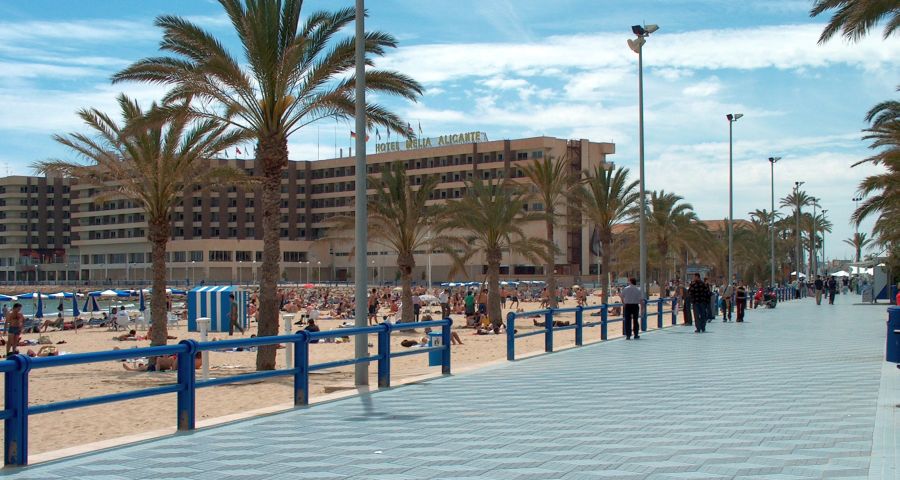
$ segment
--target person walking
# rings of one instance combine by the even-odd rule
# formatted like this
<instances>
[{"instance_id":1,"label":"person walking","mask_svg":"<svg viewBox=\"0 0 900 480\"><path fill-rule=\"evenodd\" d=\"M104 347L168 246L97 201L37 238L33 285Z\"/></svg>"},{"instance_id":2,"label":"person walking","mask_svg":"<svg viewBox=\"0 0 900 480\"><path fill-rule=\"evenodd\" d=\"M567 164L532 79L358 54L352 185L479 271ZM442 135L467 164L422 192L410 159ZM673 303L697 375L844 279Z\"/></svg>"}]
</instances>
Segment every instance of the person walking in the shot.
<instances>
[{"instance_id":1,"label":"person walking","mask_svg":"<svg viewBox=\"0 0 900 480\"><path fill-rule=\"evenodd\" d=\"M688 288L688 294L693 305L693 309L695 328L695 333L701 333L705 332L706 321L707 317L705 310L708 308L709 304L710 291L706 283L702 281L699 273L694 273L694 279Z\"/></svg>"},{"instance_id":2,"label":"person walking","mask_svg":"<svg viewBox=\"0 0 900 480\"><path fill-rule=\"evenodd\" d=\"M693 325L693 318L692 309L693 303L691 297L687 288L678 280L676 290L676 294L679 299L679 303L683 303L684 321L684 325Z\"/></svg>"},{"instance_id":3,"label":"person walking","mask_svg":"<svg viewBox=\"0 0 900 480\"><path fill-rule=\"evenodd\" d=\"M706 287L707 297L706 295L705 310L705 318L707 323L714 319L716 317L718 310L718 296L709 281L708 276L703 280Z\"/></svg>"},{"instance_id":4,"label":"person walking","mask_svg":"<svg viewBox=\"0 0 900 480\"><path fill-rule=\"evenodd\" d=\"M735 295L735 301L737 313L737 322L743 322L747 304L747 296L748 292L743 284L740 284L737 288Z\"/></svg>"},{"instance_id":5,"label":"person walking","mask_svg":"<svg viewBox=\"0 0 900 480\"><path fill-rule=\"evenodd\" d=\"M817 275L814 285L815 285L815 297L817 305L821 305L822 296L823 296L824 283L821 277Z\"/></svg>"},{"instance_id":6,"label":"person walking","mask_svg":"<svg viewBox=\"0 0 900 480\"><path fill-rule=\"evenodd\" d=\"M439 301L441 308L442 314L441 318L445 319L449 318L450 314L450 308L449 303L450 293L449 289L444 289L439 295Z\"/></svg>"},{"instance_id":7,"label":"person walking","mask_svg":"<svg viewBox=\"0 0 900 480\"><path fill-rule=\"evenodd\" d=\"M723 317L723 322L727 322L732 320L732 300L735 293L735 289L733 284L728 284L723 287L722 311Z\"/></svg>"},{"instance_id":8,"label":"person walking","mask_svg":"<svg viewBox=\"0 0 900 480\"><path fill-rule=\"evenodd\" d=\"M639 339L640 328L639 319L641 312L641 305L643 298L643 294L640 288L636 286L637 280L633 277L629 279L629 285L624 288L621 293L621 299L624 306L623 317L623 333L628 341L631 339L632 333L635 339Z\"/></svg>"},{"instance_id":9,"label":"person walking","mask_svg":"<svg viewBox=\"0 0 900 480\"><path fill-rule=\"evenodd\" d=\"M419 322L419 317L420 317L422 302L418 290L414 290L411 301L413 308L414 322Z\"/></svg>"},{"instance_id":10,"label":"person walking","mask_svg":"<svg viewBox=\"0 0 900 480\"><path fill-rule=\"evenodd\" d=\"M834 300L837 292L837 283L836 279L832 275L827 282L828 297L830 306L834 304Z\"/></svg>"},{"instance_id":11,"label":"person walking","mask_svg":"<svg viewBox=\"0 0 900 480\"><path fill-rule=\"evenodd\" d=\"M21 312L22 306L20 303L15 303L5 316L6 326L8 337L6 345L6 351L5 356L9 357L11 349L13 353L18 353L18 346L24 324L25 318Z\"/></svg>"},{"instance_id":12,"label":"person walking","mask_svg":"<svg viewBox=\"0 0 900 480\"><path fill-rule=\"evenodd\" d=\"M229 336L233 336L234 328L237 327L240 331L242 335L246 332L243 327L238 321L238 307L237 303L235 299L235 295L233 293L229 295L230 302L229 321Z\"/></svg>"}]
</instances>

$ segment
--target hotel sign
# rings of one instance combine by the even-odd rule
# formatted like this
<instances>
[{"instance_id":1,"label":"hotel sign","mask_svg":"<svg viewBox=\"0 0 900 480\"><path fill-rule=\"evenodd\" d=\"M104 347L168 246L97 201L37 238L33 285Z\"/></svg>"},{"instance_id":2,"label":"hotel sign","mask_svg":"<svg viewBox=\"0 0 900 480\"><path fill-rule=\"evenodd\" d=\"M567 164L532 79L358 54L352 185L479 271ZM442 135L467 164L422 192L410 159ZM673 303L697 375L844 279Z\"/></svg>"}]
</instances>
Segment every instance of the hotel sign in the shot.
<instances>
[{"instance_id":1,"label":"hotel sign","mask_svg":"<svg viewBox=\"0 0 900 480\"><path fill-rule=\"evenodd\" d=\"M487 133L475 131L456 134L442 135L437 137L423 138L415 138L403 141L376 143L375 153L382 153L436 147L451 145L470 143L484 142L488 141Z\"/></svg>"}]
</instances>

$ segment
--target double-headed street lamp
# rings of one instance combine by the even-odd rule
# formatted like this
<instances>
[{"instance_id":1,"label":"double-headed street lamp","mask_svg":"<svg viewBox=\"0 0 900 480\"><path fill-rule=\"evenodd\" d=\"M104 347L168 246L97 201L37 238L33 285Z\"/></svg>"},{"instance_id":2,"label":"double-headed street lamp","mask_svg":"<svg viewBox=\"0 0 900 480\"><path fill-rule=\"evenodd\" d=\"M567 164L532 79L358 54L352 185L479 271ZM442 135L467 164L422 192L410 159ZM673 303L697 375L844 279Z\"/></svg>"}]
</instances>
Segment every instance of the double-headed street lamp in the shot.
<instances>
[{"instance_id":1,"label":"double-headed street lamp","mask_svg":"<svg viewBox=\"0 0 900 480\"><path fill-rule=\"evenodd\" d=\"M858 203L863 200L863 196L857 196L852 199L855 203L855 208L854 212L858 211ZM856 232L858 235L859 231L859 225L857 222L856 227Z\"/></svg>"},{"instance_id":2,"label":"double-headed street lamp","mask_svg":"<svg viewBox=\"0 0 900 480\"><path fill-rule=\"evenodd\" d=\"M775 283L775 228L774 224L775 218L774 195L774 164L782 158L780 157L769 157L771 178L771 201L770 224L770 244L771 264L770 268L771 272L770 282L770 286L774 287Z\"/></svg>"},{"instance_id":3,"label":"double-headed street lamp","mask_svg":"<svg viewBox=\"0 0 900 480\"><path fill-rule=\"evenodd\" d=\"M797 278L798 283L800 279L800 267L802 266L801 251L800 213L801 206L798 200L799 194L799 188L806 182L795 181L794 192L794 197L796 204L796 229L795 233L796 239L796 244L795 271Z\"/></svg>"},{"instance_id":4,"label":"double-headed street lamp","mask_svg":"<svg viewBox=\"0 0 900 480\"><path fill-rule=\"evenodd\" d=\"M729 123L729 205L728 228L728 278L725 284L729 284L734 281L733 270L733 124L744 115L740 113L732 114L730 113L725 116Z\"/></svg>"},{"instance_id":5,"label":"double-headed street lamp","mask_svg":"<svg viewBox=\"0 0 900 480\"><path fill-rule=\"evenodd\" d=\"M637 25L631 26L636 38L627 40L628 47L638 55L639 59L639 183L640 206L639 225L640 271L640 284L644 297L648 296L646 281L647 248L646 239L646 204L644 158L644 130L643 107L643 84L642 61L642 48L648 36L658 30L658 25L652 24L643 26Z\"/></svg>"},{"instance_id":6,"label":"double-headed street lamp","mask_svg":"<svg viewBox=\"0 0 900 480\"><path fill-rule=\"evenodd\" d=\"M822 236L823 234L822 247L822 264L824 265L823 269L823 273L827 273L828 268L826 256L825 251L825 240L826 232L824 224L825 219L828 211L827 209L822 210L823 223Z\"/></svg>"}]
</instances>

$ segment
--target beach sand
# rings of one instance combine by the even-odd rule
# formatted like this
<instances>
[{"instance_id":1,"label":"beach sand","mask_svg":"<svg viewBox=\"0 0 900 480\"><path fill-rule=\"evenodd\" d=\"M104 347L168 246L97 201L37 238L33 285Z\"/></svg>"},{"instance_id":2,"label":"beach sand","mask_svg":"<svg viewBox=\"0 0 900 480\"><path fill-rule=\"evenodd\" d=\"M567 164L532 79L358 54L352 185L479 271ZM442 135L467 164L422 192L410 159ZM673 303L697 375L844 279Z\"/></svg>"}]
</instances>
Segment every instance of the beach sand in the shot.
<instances>
[{"instance_id":1,"label":"beach sand","mask_svg":"<svg viewBox=\"0 0 900 480\"><path fill-rule=\"evenodd\" d=\"M29 420L29 452L35 454L146 432L176 428L175 394L170 394L32 416ZM138 373L125 371L121 362L103 362L32 371L29 378L30 400L32 405L139 389L174 383L177 375L173 372ZM290 376L270 380L204 388L197 392L197 422L292 402L293 388ZM461 315L454 315L455 328L465 345L452 346L452 368L457 371L504 360L506 356L506 335L474 335L471 329L457 328L465 321ZM114 341L116 333L103 328L85 328L78 331L54 331L46 333L54 343L65 340L58 348L64 352L76 353L148 346L150 341ZM210 352L210 376L216 378L254 371L256 352ZM314 403L335 387L349 387L353 380L353 366L311 373L310 384L310 402ZM440 367L428 367L428 354L421 354L392 359L392 382L424 375L440 373ZM353 342L344 344L310 344L310 363L353 358ZM517 359L543 351L544 335L536 335L516 340ZM392 351L407 350L399 344L403 339L418 339L424 336L421 329L413 333L395 332L392 336ZM574 345L574 330L555 332L555 349L562 349ZM186 325L169 330L179 340L190 338L199 339L199 334L187 332ZM521 333L542 328L533 326L532 319L517 319L516 329ZM600 340L600 328L585 329L584 341L589 344ZM322 330L336 329L341 320L320 320ZM621 336L621 322L609 326L609 338ZM370 385L377 385L375 363L370 365ZM278 368L285 367L285 349L277 353ZM527 311L538 309L538 304L523 302L521 306ZM564 314L554 319L574 321L574 314ZM375 353L376 337L369 336L370 351ZM656 316L650 316L648 325L652 330L656 325ZM227 338L227 333L212 333L211 338ZM599 317L586 316L584 322L599 321ZM38 334L27 334L25 338L36 339ZM439 314L439 307L425 309ZM562 306L574 307L574 299ZM670 325L671 317L667 314L664 323ZM255 333L255 323L246 334ZM652 305L648 312L656 312Z\"/></svg>"}]
</instances>

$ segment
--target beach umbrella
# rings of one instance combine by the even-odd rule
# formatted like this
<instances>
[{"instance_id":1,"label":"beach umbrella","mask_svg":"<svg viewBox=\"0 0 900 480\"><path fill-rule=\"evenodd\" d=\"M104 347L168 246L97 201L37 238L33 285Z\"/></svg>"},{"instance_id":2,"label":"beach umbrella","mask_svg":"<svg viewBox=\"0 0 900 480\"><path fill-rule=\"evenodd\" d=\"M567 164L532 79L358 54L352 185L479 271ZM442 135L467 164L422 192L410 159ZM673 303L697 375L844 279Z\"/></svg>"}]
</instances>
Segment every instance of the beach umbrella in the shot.
<instances>
[{"instance_id":1,"label":"beach umbrella","mask_svg":"<svg viewBox=\"0 0 900 480\"><path fill-rule=\"evenodd\" d=\"M82 310L86 312L96 312L101 311L98 302L97 304L96 296L89 296L86 300L84 307Z\"/></svg>"},{"instance_id":2,"label":"beach umbrella","mask_svg":"<svg viewBox=\"0 0 900 480\"><path fill-rule=\"evenodd\" d=\"M37 298L37 304L36 311L34 315L35 318L43 318L43 304L42 299L43 295L38 295Z\"/></svg>"},{"instance_id":3,"label":"beach umbrella","mask_svg":"<svg viewBox=\"0 0 900 480\"><path fill-rule=\"evenodd\" d=\"M74 318L76 318L80 316L79 308L78 307L78 303L76 295L73 294L71 297L72 299L72 314Z\"/></svg>"},{"instance_id":4,"label":"beach umbrella","mask_svg":"<svg viewBox=\"0 0 900 480\"><path fill-rule=\"evenodd\" d=\"M17 298L13 296L9 296L0 294L0 302L8 302L15 301Z\"/></svg>"},{"instance_id":5,"label":"beach umbrella","mask_svg":"<svg viewBox=\"0 0 900 480\"><path fill-rule=\"evenodd\" d=\"M145 301L144 292L143 290L140 291L139 310L140 312L144 312L146 309Z\"/></svg>"}]
</instances>

